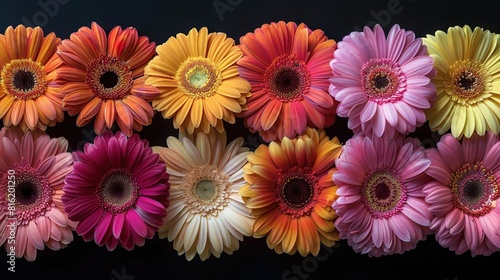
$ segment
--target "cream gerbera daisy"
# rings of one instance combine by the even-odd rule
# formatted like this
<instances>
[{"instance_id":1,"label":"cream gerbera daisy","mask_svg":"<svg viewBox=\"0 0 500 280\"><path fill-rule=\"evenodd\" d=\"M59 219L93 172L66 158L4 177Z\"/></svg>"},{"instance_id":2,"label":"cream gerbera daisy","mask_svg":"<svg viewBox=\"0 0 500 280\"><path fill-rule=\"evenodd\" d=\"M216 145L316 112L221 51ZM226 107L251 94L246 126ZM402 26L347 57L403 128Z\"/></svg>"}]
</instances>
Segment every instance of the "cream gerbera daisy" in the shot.
<instances>
[{"instance_id":1,"label":"cream gerbera daisy","mask_svg":"<svg viewBox=\"0 0 500 280\"><path fill-rule=\"evenodd\" d=\"M239 241L243 241L243 236L251 236L254 219L238 192L247 183L243 177L243 167L247 162L248 148L242 147L243 138L238 138L226 145L226 132L219 133L212 129L209 134L200 132L196 136L180 134L179 139L171 136L167 140L167 147L153 147L153 149L167 165L167 171L170 177L170 203L163 226L159 230L159 236L173 242L174 249L178 251L179 255L184 254L188 260L192 260L197 253L201 260L205 260L212 254L218 258L222 252L230 254L239 248Z\"/></svg>"}]
</instances>

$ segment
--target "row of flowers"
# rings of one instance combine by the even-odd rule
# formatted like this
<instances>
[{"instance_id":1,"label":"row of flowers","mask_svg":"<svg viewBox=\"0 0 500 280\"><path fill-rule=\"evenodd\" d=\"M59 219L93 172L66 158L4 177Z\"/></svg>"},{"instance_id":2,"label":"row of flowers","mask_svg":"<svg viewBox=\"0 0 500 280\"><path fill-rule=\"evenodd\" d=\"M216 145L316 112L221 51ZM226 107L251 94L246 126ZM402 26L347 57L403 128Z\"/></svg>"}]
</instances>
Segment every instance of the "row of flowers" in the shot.
<instances>
[{"instance_id":1,"label":"row of flowers","mask_svg":"<svg viewBox=\"0 0 500 280\"><path fill-rule=\"evenodd\" d=\"M174 249L191 261L197 254L202 259L236 251L244 237L266 238L268 247L279 253L317 255L321 244L331 246L342 238L357 252L371 256L405 253L432 233L441 245L459 254L488 255L500 250L500 218L496 205L499 196L499 139L500 36L480 28L456 27L421 38L395 24L386 35L379 25L346 35L338 44L319 30L311 30L304 24L273 22L241 37L238 45L223 33L211 33L205 28L176 35L157 47L133 28L116 27L107 34L97 23L81 28L63 41L51 33L45 37L41 28L9 27L0 38L0 116L5 127L0 131L0 210L0 242L9 251L10 221L16 220L15 255L34 261L38 250L65 248L73 239L73 230L85 240L113 250L118 246L131 250L156 234L173 242ZM77 127L92 124L98 136L81 151L67 152L68 144L64 138L51 138L44 130L63 121L65 112L76 117ZM136 132L151 124L155 110L172 121L180 136L167 138L167 147L152 146ZM266 141L253 152L244 146L241 136L228 143L224 125L234 123L241 116L250 133L258 133ZM435 148L425 150L418 140L408 135L426 122L443 136ZM328 136L324 129L333 125L337 116L346 117L354 135L343 146L337 138ZM110 129L116 123L120 131L112 133Z\"/></svg>"}]
</instances>

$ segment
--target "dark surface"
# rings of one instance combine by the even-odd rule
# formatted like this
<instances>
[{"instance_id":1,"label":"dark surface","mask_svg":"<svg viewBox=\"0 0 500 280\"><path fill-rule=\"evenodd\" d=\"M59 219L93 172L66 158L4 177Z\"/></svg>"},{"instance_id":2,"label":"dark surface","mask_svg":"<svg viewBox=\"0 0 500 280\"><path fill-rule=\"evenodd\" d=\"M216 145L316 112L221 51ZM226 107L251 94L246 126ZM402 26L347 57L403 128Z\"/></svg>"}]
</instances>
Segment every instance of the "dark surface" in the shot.
<instances>
[{"instance_id":1,"label":"dark surface","mask_svg":"<svg viewBox=\"0 0 500 280\"><path fill-rule=\"evenodd\" d=\"M9 25L37 23L43 27L45 33L54 32L63 40L82 26L89 26L94 20L108 32L117 25L124 27L132 26L138 29L139 35L147 36L159 45L178 33L186 33L192 28L208 27L209 32L224 32L238 42L239 38L266 23L282 20L306 23L311 29L323 29L327 36L339 42L347 34L377 20L388 30L392 24L399 24L402 28L414 31L417 37L433 34L437 29L445 30L450 26L467 24L472 27L479 26L496 33L500 32L498 13L500 5L493 1L452 2L406 0L354 1L329 1L325 0L291 1L210 0L202 1L152 1L59 0L58 8L43 18L43 7L34 0L2 0L0 11L0 33ZM499 252L487 257L471 257L469 253L458 256L441 246L430 235L425 242L420 242L415 250L399 255L371 258L353 252L346 242L341 241L336 248L320 251L319 257L304 258L299 255L279 255L267 247L264 239L246 238L240 245L240 249L232 255L223 254L219 260L213 256L203 262L197 258L189 262L183 256L178 256L168 240L156 237L130 252L120 248L110 252L92 242L87 243L75 234L75 240L66 249L55 252L48 250L41 251L34 262L17 259L15 273L7 272L6 252L1 249L0 279L115 279L317 279L477 279L496 278L500 261ZM65 121L46 131L53 137L63 136L68 139L72 150L82 149L83 144L92 140L94 136L92 125L82 128L75 127L76 117L66 115ZM165 145L166 136L177 135L170 120L165 120L157 113L151 126L145 127L140 135L154 145ZM253 149L260 143L256 134L250 134L239 118L235 125L226 125L229 139L244 137L247 145ZM352 134L347 128L345 119L338 118L334 126L327 129L329 137L338 136L343 144ZM426 123L413 134L421 139L426 147L433 146L439 137L435 134L431 134ZM212 3L234 3L233 7L219 16ZM40 0L42 4L50 1Z\"/></svg>"}]
</instances>

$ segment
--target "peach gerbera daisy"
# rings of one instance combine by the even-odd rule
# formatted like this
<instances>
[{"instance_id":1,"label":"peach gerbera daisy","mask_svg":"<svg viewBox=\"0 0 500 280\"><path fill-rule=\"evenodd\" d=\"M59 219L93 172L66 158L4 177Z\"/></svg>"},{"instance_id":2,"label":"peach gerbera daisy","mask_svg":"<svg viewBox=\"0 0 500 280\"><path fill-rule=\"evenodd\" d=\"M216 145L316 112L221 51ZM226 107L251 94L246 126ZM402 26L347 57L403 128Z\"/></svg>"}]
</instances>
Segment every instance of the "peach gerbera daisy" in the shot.
<instances>
[{"instance_id":1,"label":"peach gerbera daisy","mask_svg":"<svg viewBox=\"0 0 500 280\"><path fill-rule=\"evenodd\" d=\"M235 123L235 114L246 110L246 99L249 95L250 85L246 80L240 77L236 63L242 54L233 39L229 38L223 33L208 33L208 29L204 27L199 30L193 28L187 35L178 33L176 37L171 37L156 49L158 55L150 61L145 70L147 84L157 87L162 94L152 102L154 109L162 112L163 117L167 119L173 118L174 127L192 134L195 129L200 129L205 133L209 133L210 127L214 127L220 132L224 131L223 122Z\"/></svg>"},{"instance_id":2,"label":"peach gerbera daisy","mask_svg":"<svg viewBox=\"0 0 500 280\"><path fill-rule=\"evenodd\" d=\"M37 129L46 130L47 126L53 126L58 122L62 122L64 117L62 106L62 97L59 91L60 87L53 81L60 63L55 55L57 47L61 41L54 33L49 33L46 37L40 27L31 28L19 25L15 28L9 25L4 34L0 34L0 67L1 71L0 102L0 116L3 120L4 126L19 125L24 131Z\"/></svg>"},{"instance_id":3,"label":"peach gerbera daisy","mask_svg":"<svg viewBox=\"0 0 500 280\"><path fill-rule=\"evenodd\" d=\"M57 74L57 82L62 84L61 92L64 96L63 107L71 116L79 114L75 123L80 127L87 125L94 117L94 129L97 134L101 134L116 122L121 130L128 136L132 135L133 130L141 131L144 125L148 125L152 122L153 110L148 102L157 97L159 91L154 87L144 84L144 67L154 55L155 42L150 43L148 38L144 36L139 37L136 29L131 27L122 30L121 26L117 26L107 35L97 23L93 22L91 28L83 27L73 34L58 47L58 54L63 63Z\"/></svg>"}]
</instances>

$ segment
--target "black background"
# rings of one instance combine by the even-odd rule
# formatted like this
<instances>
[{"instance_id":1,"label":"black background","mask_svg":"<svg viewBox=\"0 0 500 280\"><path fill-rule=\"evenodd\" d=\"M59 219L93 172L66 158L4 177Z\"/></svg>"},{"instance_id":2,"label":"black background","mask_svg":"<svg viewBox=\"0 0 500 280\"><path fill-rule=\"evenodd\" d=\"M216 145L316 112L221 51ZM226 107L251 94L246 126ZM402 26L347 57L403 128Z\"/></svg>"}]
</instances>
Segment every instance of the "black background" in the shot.
<instances>
[{"instance_id":1,"label":"black background","mask_svg":"<svg viewBox=\"0 0 500 280\"><path fill-rule=\"evenodd\" d=\"M498 15L500 6L497 1L479 0L465 2L404 0L350 1L305 0L289 1L242 0L168 1L151 0L131 1L78 0L59 0L57 12L46 13L40 4L57 1L2 0L0 8L0 30L1 34L9 26L37 24L41 26L46 34L54 31L59 38L65 39L82 26L88 26L95 21L108 32L117 24L123 27L134 26L143 35L159 45L178 33L187 33L192 28L208 27L209 32L223 32L238 42L240 37L266 23L282 20L306 23L312 29L323 29L328 37L338 42L346 35L367 25L378 21L386 31L394 24L399 24L402 28L413 31L418 38L457 25L479 26L500 34ZM345 241L341 241L332 249L322 248L319 254L321 258L281 255L268 248L264 239L246 238L240 245L240 249L231 255L223 254L219 260L213 256L203 262L197 257L189 262L183 256L178 256L171 243L156 236L131 252L118 248L111 253L92 242L85 242L74 233L75 239L66 249L55 252L48 250L39 251L35 262L16 259L16 273L7 272L9 265L4 261L0 266L0 279L32 279L46 277L50 279L226 279L458 279L475 279L496 278L500 261L499 252L487 257L471 257L469 252L459 256L440 246L431 235L413 250L400 255L373 258L354 253ZM91 141L95 135L92 124L82 128L75 127L76 117L70 117L66 114L65 121L46 131L53 137L64 136L68 141L72 150L82 149L84 143ZM170 120L164 120L158 112L151 125L144 128L140 135L154 145L165 145L165 138L170 135L177 135ZM229 140L238 137L244 137L246 145L254 150L261 141L258 136L247 131L239 118L235 125L226 125ZM335 125L327 129L329 137L338 136L343 144L352 134L347 128L345 119L337 118ZM426 147L434 146L439 137L436 133L431 133L426 123L411 135L418 137ZM231 5L230 9L218 14L213 3ZM7 260L5 250L0 250L1 260Z\"/></svg>"}]
</instances>

